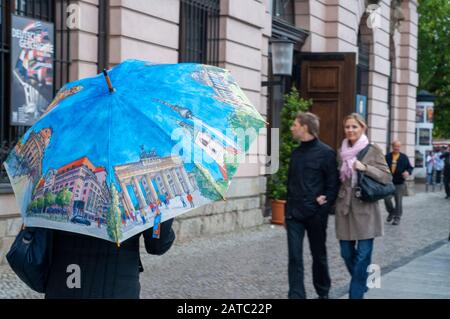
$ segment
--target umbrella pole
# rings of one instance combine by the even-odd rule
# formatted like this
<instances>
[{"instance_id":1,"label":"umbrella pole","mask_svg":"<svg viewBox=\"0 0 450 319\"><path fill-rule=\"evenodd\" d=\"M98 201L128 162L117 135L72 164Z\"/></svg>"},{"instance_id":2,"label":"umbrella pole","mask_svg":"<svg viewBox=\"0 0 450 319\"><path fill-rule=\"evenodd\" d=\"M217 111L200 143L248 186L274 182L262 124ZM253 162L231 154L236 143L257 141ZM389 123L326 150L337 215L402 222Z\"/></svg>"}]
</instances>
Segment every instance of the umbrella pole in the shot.
<instances>
[{"instance_id":1,"label":"umbrella pole","mask_svg":"<svg viewBox=\"0 0 450 319\"><path fill-rule=\"evenodd\" d=\"M115 90L113 86L112 85L111 79L110 78L108 74L106 69L104 69L103 72L106 81L109 89L110 94L111 93L115 92Z\"/></svg>"}]
</instances>

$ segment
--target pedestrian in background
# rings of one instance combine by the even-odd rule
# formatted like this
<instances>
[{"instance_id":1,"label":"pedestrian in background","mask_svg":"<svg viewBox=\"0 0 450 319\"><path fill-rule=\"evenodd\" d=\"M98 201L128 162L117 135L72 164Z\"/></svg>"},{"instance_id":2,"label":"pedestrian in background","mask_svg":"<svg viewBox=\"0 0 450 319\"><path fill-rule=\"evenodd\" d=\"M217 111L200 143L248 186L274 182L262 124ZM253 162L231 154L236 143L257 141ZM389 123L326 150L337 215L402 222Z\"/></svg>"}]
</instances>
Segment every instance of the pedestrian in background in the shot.
<instances>
[{"instance_id":1,"label":"pedestrian in background","mask_svg":"<svg viewBox=\"0 0 450 319\"><path fill-rule=\"evenodd\" d=\"M187 205L183 197L183 195L180 195L179 197L182 203L184 209L184 207L187 207Z\"/></svg>"},{"instance_id":2,"label":"pedestrian in background","mask_svg":"<svg viewBox=\"0 0 450 319\"><path fill-rule=\"evenodd\" d=\"M450 145L448 145L447 151L443 152L443 154L439 157L444 160L444 180L443 178L446 195L445 199L450 199Z\"/></svg>"},{"instance_id":3,"label":"pedestrian in background","mask_svg":"<svg viewBox=\"0 0 450 319\"><path fill-rule=\"evenodd\" d=\"M326 235L328 216L331 207L335 202L339 185L336 157L336 152L318 139L319 131L319 120L317 116L311 113L299 113L295 119L291 128L293 138L301 142L300 146L292 152L288 173L287 197L285 223L287 231L289 260L288 265L289 299L305 299L303 255L303 240L306 231L308 237L312 258L312 270L313 284L319 299L328 299L331 282L328 266L326 244Z\"/></svg>"},{"instance_id":4,"label":"pedestrian in background","mask_svg":"<svg viewBox=\"0 0 450 319\"><path fill-rule=\"evenodd\" d=\"M413 168L406 154L400 152L401 146L401 141L395 140L392 144L392 152L386 155L386 161L393 176L393 183L395 186L395 194L385 199L385 205L388 212L388 216L386 220L388 223L392 222L392 225L399 225L403 211L402 210L402 201L403 197L406 193L406 187L405 182L408 177L412 174ZM395 198L395 207L393 204L391 199Z\"/></svg>"},{"instance_id":5,"label":"pedestrian in background","mask_svg":"<svg viewBox=\"0 0 450 319\"><path fill-rule=\"evenodd\" d=\"M392 181L392 177L381 148L373 143L369 146L369 141L365 133L367 126L360 114L353 113L345 118L344 123L345 138L339 151L339 165L341 184L336 203L335 217L336 227L336 236L340 243L341 255L351 276L349 299L362 299L367 289L368 267L371 263L374 238L383 235L383 224L378 202L363 202L355 196L357 183L357 171L363 171L368 176L384 184ZM360 162L357 158L358 154L367 147L370 148Z\"/></svg>"},{"instance_id":6,"label":"pedestrian in background","mask_svg":"<svg viewBox=\"0 0 450 319\"><path fill-rule=\"evenodd\" d=\"M191 192L187 192L187 196L186 197L189 203L190 203L190 207L193 208L195 207L193 200L193 196L189 193Z\"/></svg>"},{"instance_id":7,"label":"pedestrian in background","mask_svg":"<svg viewBox=\"0 0 450 319\"><path fill-rule=\"evenodd\" d=\"M435 168L435 158L433 154L433 151L428 151L426 158L426 190L428 193L429 187L431 184L433 186L432 189L434 192L434 185L433 176Z\"/></svg>"},{"instance_id":8,"label":"pedestrian in background","mask_svg":"<svg viewBox=\"0 0 450 319\"><path fill-rule=\"evenodd\" d=\"M436 186L439 186L439 191L443 190L442 189L442 175L444 167L445 164L443 159L441 157L442 153L441 149L438 149L435 153L436 172L435 181Z\"/></svg>"}]
</instances>

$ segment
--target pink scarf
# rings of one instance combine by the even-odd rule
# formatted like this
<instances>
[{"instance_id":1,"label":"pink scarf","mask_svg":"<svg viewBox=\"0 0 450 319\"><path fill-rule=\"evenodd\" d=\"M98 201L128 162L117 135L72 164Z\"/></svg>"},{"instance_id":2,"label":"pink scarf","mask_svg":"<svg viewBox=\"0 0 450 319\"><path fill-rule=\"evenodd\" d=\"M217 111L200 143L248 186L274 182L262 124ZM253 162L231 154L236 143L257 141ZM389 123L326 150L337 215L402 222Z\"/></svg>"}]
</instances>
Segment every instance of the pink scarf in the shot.
<instances>
[{"instance_id":1,"label":"pink scarf","mask_svg":"<svg viewBox=\"0 0 450 319\"><path fill-rule=\"evenodd\" d=\"M340 172L340 178L342 182L352 177L354 172L353 165L356 159L357 154L369 144L369 140L364 133L353 146L349 145L348 139L344 139L342 143L340 154L342 161L343 161Z\"/></svg>"}]
</instances>

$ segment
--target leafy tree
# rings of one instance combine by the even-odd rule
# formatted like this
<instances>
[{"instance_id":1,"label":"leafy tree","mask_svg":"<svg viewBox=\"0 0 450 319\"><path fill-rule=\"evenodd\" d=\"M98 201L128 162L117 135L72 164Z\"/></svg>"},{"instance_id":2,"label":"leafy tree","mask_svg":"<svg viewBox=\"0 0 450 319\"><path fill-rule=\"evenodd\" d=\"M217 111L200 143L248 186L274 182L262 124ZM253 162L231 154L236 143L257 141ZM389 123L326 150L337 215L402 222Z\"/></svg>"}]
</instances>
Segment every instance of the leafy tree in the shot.
<instances>
[{"instance_id":1,"label":"leafy tree","mask_svg":"<svg viewBox=\"0 0 450 319\"><path fill-rule=\"evenodd\" d=\"M419 89L424 89L437 96L435 103L435 112L434 121L435 125L434 136L438 138L450 138L450 39L450 2L447 0L420 0L418 8L419 17L418 56Z\"/></svg>"},{"instance_id":2,"label":"leafy tree","mask_svg":"<svg viewBox=\"0 0 450 319\"><path fill-rule=\"evenodd\" d=\"M56 196L52 193L50 192L46 192L44 195L44 204L45 208L49 207L55 204L56 200Z\"/></svg>"},{"instance_id":3,"label":"leafy tree","mask_svg":"<svg viewBox=\"0 0 450 319\"><path fill-rule=\"evenodd\" d=\"M239 136L240 131L243 130L244 132L248 129L255 129L257 134L261 128L265 126L265 123L261 116L257 116L244 110L240 108L236 108L235 112L231 112L228 117L228 121L232 130L238 135L238 138L243 136ZM244 146L244 151L248 150L252 142L249 138L245 138L245 141L238 141L238 144Z\"/></svg>"},{"instance_id":4,"label":"leafy tree","mask_svg":"<svg viewBox=\"0 0 450 319\"><path fill-rule=\"evenodd\" d=\"M35 212L38 208L38 204L36 199L32 201L31 201L28 207L28 211L30 211Z\"/></svg>"},{"instance_id":5,"label":"leafy tree","mask_svg":"<svg viewBox=\"0 0 450 319\"><path fill-rule=\"evenodd\" d=\"M119 246L119 241L122 236L121 213L119 206L119 198L118 193L113 182L112 182L110 191L111 201L108 213L106 217L107 227L107 232L110 238L115 241Z\"/></svg>"},{"instance_id":6,"label":"leafy tree","mask_svg":"<svg viewBox=\"0 0 450 319\"><path fill-rule=\"evenodd\" d=\"M306 100L300 97L298 90L294 87L292 87L291 92L284 95L284 104L281 113L280 143L279 152L279 170L274 174L269 177L268 183L269 197L273 199L285 200L287 196L287 184L288 170L291 154L294 149L299 146L299 143L293 139L290 129L296 116L299 111L307 111L312 104L312 100Z\"/></svg>"},{"instance_id":7,"label":"leafy tree","mask_svg":"<svg viewBox=\"0 0 450 319\"><path fill-rule=\"evenodd\" d=\"M67 189L69 188L64 187L56 196L56 198L55 203L62 208L69 205L71 201L73 195L74 194Z\"/></svg>"},{"instance_id":8,"label":"leafy tree","mask_svg":"<svg viewBox=\"0 0 450 319\"><path fill-rule=\"evenodd\" d=\"M42 213L45 206L45 202L44 198L39 198L37 199L36 200L36 208L40 210L41 212Z\"/></svg>"},{"instance_id":9,"label":"leafy tree","mask_svg":"<svg viewBox=\"0 0 450 319\"><path fill-rule=\"evenodd\" d=\"M197 184L199 188L201 195L213 201L219 200L223 198L222 197L217 189L214 186L213 187L214 183L218 183L212 177L208 177L207 175L207 171L206 170L202 170L197 166L195 166L193 170L194 175L196 179ZM222 184L218 187L222 186L226 186Z\"/></svg>"}]
</instances>

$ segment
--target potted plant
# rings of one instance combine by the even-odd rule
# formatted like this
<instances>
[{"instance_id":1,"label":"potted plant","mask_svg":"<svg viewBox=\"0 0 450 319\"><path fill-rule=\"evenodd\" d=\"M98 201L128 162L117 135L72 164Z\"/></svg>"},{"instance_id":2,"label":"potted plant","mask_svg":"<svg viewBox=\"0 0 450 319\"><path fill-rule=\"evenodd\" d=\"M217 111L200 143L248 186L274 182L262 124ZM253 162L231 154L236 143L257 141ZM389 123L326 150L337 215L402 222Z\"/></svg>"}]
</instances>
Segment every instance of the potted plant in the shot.
<instances>
[{"instance_id":1,"label":"potted plant","mask_svg":"<svg viewBox=\"0 0 450 319\"><path fill-rule=\"evenodd\" d=\"M268 182L268 186L269 198L271 199L272 211L272 223L281 225L284 224L284 212L287 195L287 185L288 171L291 154L294 149L299 146L299 142L294 140L292 137L290 129L295 118L298 112L308 110L312 104L312 100L306 100L300 97L298 90L293 86L291 90L288 94L284 94L284 104L280 114L281 120L279 152L279 168L277 172L269 177Z\"/></svg>"}]
</instances>

